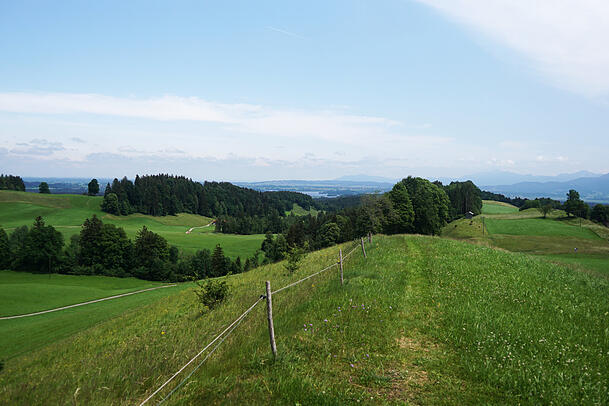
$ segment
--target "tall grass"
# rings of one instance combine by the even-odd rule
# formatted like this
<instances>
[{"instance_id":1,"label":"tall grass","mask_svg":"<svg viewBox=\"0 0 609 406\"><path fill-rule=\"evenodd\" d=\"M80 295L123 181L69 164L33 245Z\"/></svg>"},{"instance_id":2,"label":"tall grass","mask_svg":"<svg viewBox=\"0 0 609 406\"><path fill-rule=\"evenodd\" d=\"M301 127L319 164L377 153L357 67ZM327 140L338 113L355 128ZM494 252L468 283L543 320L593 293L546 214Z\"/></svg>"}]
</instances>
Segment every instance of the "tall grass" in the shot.
<instances>
[{"instance_id":1,"label":"tall grass","mask_svg":"<svg viewBox=\"0 0 609 406\"><path fill-rule=\"evenodd\" d=\"M365 261L359 252L346 262L345 285L341 287L336 268L273 296L278 357L274 360L270 351L264 306L259 305L203 366L165 404L283 404L287 405L394 404L607 404L607 378L609 371L608 282L524 255L508 253L437 238L396 236L375 238ZM191 290L182 291L35 352L9 360L0 374L0 404L135 404L151 393L263 293L265 280L271 280L274 290L336 261L337 247L310 254L294 276L286 274L281 263L227 278L232 290L227 302L201 317ZM171 384L156 400L168 394Z\"/></svg>"}]
</instances>

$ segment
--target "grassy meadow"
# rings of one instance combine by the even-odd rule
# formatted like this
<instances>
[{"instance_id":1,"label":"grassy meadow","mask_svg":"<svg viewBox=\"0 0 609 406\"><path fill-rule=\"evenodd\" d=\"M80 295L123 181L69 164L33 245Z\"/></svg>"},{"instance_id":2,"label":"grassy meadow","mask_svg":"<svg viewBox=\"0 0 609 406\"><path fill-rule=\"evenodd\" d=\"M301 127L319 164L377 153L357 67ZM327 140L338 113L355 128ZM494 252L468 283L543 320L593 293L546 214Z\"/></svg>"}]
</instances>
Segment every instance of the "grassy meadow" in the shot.
<instances>
[{"instance_id":1,"label":"grassy meadow","mask_svg":"<svg viewBox=\"0 0 609 406\"><path fill-rule=\"evenodd\" d=\"M0 191L0 224L9 234L14 228L24 225L31 226L36 216L42 216L47 224L53 225L63 234L67 243L71 235L78 234L84 220L95 214L105 222L122 227L130 238L134 239L138 231L144 226L166 238L170 244L175 245L184 252L191 253L204 248L212 250L219 243L224 250L225 254L233 258L239 256L243 258L252 256L262 243L264 235L250 235L246 236L214 233L214 225L208 226L213 219L193 214L181 213L176 216L157 217L140 214L134 214L127 216L116 216L105 213L99 209L103 197L78 195L52 195L7 191ZM189 234L185 233L192 227L196 227Z\"/></svg>"},{"instance_id":2,"label":"grassy meadow","mask_svg":"<svg viewBox=\"0 0 609 406\"><path fill-rule=\"evenodd\" d=\"M336 268L273 296L278 358L274 361L269 348L264 303L260 304L211 357L165 404L171 405L206 404L305 404L309 405L370 404L608 404L609 338L607 331L609 281L540 259L440 238L416 236L379 237L367 248L368 260L358 251L346 262L344 287L340 285ZM137 404L150 394L263 293L265 280L271 280L275 289L335 262L338 246L309 254L296 275L286 275L282 262L226 278L231 288L229 299L216 310L202 315L197 311L194 294L186 287L73 335L6 361L0 376L0 404ZM152 400L154 405L180 381L183 375Z\"/></svg>"},{"instance_id":3,"label":"grassy meadow","mask_svg":"<svg viewBox=\"0 0 609 406\"><path fill-rule=\"evenodd\" d=\"M79 333L91 327L121 315L127 314L185 288L185 284L175 287L165 288L46 314L16 319L0 320L0 360L9 360L21 354L25 354ZM42 275L20 272L0 271L0 302L1 316L7 316L35 312L162 285L162 283L145 281L132 278L115 278L99 276Z\"/></svg>"},{"instance_id":4,"label":"grassy meadow","mask_svg":"<svg viewBox=\"0 0 609 406\"><path fill-rule=\"evenodd\" d=\"M116 278L101 276L83 276L52 274L35 274L24 272L0 271L0 317L36 312L91 300L163 285L165 283L148 281L134 278Z\"/></svg>"},{"instance_id":5,"label":"grassy meadow","mask_svg":"<svg viewBox=\"0 0 609 406\"><path fill-rule=\"evenodd\" d=\"M565 211L555 210L545 219L536 208L519 211L512 206L499 202L483 201L482 215L470 220L462 219L449 224L443 229L442 236L449 238L469 241L477 244L505 249L510 251L541 255L556 263L567 264L576 269L609 275L609 228L589 221L566 217ZM509 212L503 211L507 207Z\"/></svg>"}]
</instances>

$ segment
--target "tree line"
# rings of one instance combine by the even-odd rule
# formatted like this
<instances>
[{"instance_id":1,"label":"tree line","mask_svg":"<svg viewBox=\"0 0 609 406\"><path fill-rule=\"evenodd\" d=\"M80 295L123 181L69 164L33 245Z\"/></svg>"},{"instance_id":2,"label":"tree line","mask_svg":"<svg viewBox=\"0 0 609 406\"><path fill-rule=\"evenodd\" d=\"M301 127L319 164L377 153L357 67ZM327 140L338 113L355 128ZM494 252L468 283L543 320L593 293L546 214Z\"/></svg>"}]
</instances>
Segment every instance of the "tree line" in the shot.
<instances>
[{"instance_id":1,"label":"tree line","mask_svg":"<svg viewBox=\"0 0 609 406\"><path fill-rule=\"evenodd\" d=\"M399 182L388 192L384 194L362 196L360 206L350 207L334 212L322 212L315 216L289 217L290 224L285 231L276 235L267 232L261 248L265 255L265 261L272 262L282 260L296 250L310 251L349 241L366 235L370 232L387 234L412 233L438 235L445 224L451 220L452 212L461 211L455 207L470 209L469 203L476 200L467 193L454 193L455 201L451 202L443 186L439 182L434 183L422 178L408 177ZM469 185L462 189L476 194L476 189L471 188Z\"/></svg>"},{"instance_id":2,"label":"tree line","mask_svg":"<svg viewBox=\"0 0 609 406\"><path fill-rule=\"evenodd\" d=\"M181 254L175 246L170 246L165 238L143 227L138 232L134 241L130 240L122 228L106 223L94 215L83 223L80 233L71 237L68 244L64 244L64 236L51 225L47 225L41 217L37 217L32 227L22 226L15 229L8 238L4 229L0 228L0 268L39 273L60 273L84 275L98 275L122 277L132 276L142 279L160 281L184 281L195 277L199 279L243 272L259 265L259 253L247 259L243 264L239 256L234 261L225 255L221 247L217 245L213 252L207 249L199 250L194 255Z\"/></svg>"},{"instance_id":3,"label":"tree line","mask_svg":"<svg viewBox=\"0 0 609 406\"><path fill-rule=\"evenodd\" d=\"M156 216L173 215L182 212L197 214L210 217L224 216L247 217L265 217L275 213L280 216L292 209L294 203L298 204L306 210L315 205L311 196L300 193L283 191L277 192L261 192L237 186L227 182L206 182L202 184L185 177L161 174L141 177L137 174L134 183L125 177L121 180L116 179L106 186L101 210L117 215L125 215L137 212Z\"/></svg>"},{"instance_id":4,"label":"tree line","mask_svg":"<svg viewBox=\"0 0 609 406\"><path fill-rule=\"evenodd\" d=\"M0 190L8 190L21 191L25 192L25 185L21 177L17 176L0 174Z\"/></svg>"}]
</instances>

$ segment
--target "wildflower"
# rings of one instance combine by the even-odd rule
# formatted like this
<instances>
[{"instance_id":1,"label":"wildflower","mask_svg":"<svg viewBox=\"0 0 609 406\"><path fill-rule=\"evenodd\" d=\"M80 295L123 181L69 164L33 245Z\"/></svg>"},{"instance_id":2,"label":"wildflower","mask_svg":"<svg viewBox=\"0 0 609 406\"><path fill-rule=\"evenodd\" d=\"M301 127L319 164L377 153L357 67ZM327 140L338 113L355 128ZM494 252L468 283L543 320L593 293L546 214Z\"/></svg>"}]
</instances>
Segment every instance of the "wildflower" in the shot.
<instances>
[{"instance_id":1,"label":"wildflower","mask_svg":"<svg viewBox=\"0 0 609 406\"><path fill-rule=\"evenodd\" d=\"M164 335L165 333L165 331L163 331L162 330L161 335Z\"/></svg>"},{"instance_id":2,"label":"wildflower","mask_svg":"<svg viewBox=\"0 0 609 406\"><path fill-rule=\"evenodd\" d=\"M355 365L351 363L350 366L353 368L355 368Z\"/></svg>"},{"instance_id":3,"label":"wildflower","mask_svg":"<svg viewBox=\"0 0 609 406\"><path fill-rule=\"evenodd\" d=\"M324 319L324 322L328 322L328 320L326 319Z\"/></svg>"}]
</instances>

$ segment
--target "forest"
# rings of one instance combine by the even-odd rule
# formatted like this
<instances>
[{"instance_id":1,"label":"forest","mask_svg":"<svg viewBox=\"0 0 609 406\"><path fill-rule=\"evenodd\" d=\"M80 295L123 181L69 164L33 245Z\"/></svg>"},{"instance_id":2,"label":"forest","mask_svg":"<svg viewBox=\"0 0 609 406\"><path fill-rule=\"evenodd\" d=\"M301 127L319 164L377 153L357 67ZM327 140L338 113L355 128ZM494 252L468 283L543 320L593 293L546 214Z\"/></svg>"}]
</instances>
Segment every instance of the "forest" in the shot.
<instances>
[{"instance_id":1,"label":"forest","mask_svg":"<svg viewBox=\"0 0 609 406\"><path fill-rule=\"evenodd\" d=\"M242 234L266 234L259 251L251 258L228 259L219 245L213 250L201 250L191 255L181 253L161 236L143 227L132 242L122 228L109 224L94 216L85 221L80 232L64 244L62 235L39 216L31 227L23 226L16 229L9 235L0 227L0 268L47 273L56 272L63 273L137 277L142 279L176 281L219 276L246 271L260 264L295 258L308 252L362 237L369 233L395 234L404 233L438 235L444 225L470 211L476 215L481 213L482 198L518 204L521 210L532 208L563 209L570 215L594 220L605 225L609 224L609 206L598 204L592 208L581 200L575 190L570 191L564 203L547 198L529 199L511 198L482 191L471 181L451 183L447 185L417 177L409 177L399 181L388 193L315 200L304 194L292 192L260 192L223 182L198 183L184 177L165 175L137 176L134 183L124 177L107 186L102 206L103 211L118 215L125 215L136 212L155 215L173 215L183 211L216 218L216 232ZM19 176L3 175L0 179L4 188L21 188L23 182ZM302 216L287 214L295 203L306 210L315 209L314 213Z\"/></svg>"},{"instance_id":2,"label":"forest","mask_svg":"<svg viewBox=\"0 0 609 406\"><path fill-rule=\"evenodd\" d=\"M17 176L0 174L0 190L5 190L24 191L26 190L24 182L21 177Z\"/></svg>"}]
</instances>

